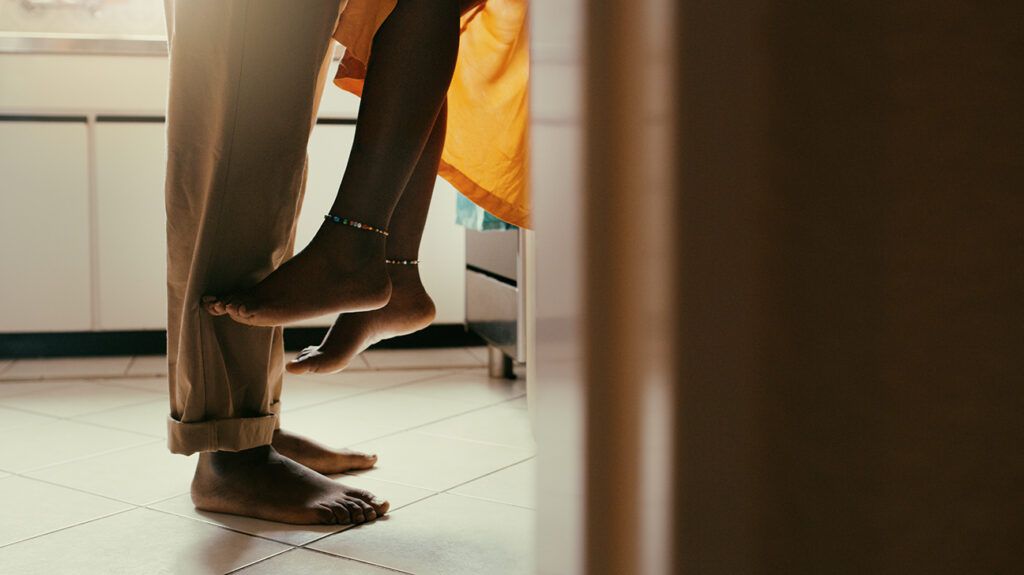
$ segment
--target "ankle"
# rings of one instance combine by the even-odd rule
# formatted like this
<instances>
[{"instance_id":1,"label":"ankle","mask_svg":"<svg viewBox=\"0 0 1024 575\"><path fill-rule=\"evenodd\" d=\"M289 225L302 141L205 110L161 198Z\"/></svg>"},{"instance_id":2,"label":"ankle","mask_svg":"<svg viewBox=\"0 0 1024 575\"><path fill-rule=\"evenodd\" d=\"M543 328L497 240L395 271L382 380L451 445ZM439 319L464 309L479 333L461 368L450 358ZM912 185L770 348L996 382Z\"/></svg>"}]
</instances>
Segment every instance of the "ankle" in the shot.
<instances>
[{"instance_id":1,"label":"ankle","mask_svg":"<svg viewBox=\"0 0 1024 575\"><path fill-rule=\"evenodd\" d=\"M269 444L264 446L259 446L249 449L235 452L227 451L220 451L204 452L200 453L199 464L215 471L220 471L226 469L267 460L270 456L273 450Z\"/></svg>"},{"instance_id":2,"label":"ankle","mask_svg":"<svg viewBox=\"0 0 1024 575\"><path fill-rule=\"evenodd\" d=\"M418 265L388 264L387 269L395 291L405 291L417 289L423 289Z\"/></svg>"}]
</instances>

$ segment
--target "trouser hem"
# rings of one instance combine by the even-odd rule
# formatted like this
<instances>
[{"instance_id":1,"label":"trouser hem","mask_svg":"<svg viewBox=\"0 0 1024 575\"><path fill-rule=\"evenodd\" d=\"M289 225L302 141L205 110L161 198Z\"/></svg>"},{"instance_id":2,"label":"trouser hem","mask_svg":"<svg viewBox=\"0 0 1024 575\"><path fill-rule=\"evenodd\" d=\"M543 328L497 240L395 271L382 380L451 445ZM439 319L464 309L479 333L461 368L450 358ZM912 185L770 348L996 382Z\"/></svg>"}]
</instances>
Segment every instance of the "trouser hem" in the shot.
<instances>
[{"instance_id":1,"label":"trouser hem","mask_svg":"<svg viewBox=\"0 0 1024 575\"><path fill-rule=\"evenodd\" d=\"M231 418L194 422L181 422L168 415L168 447L172 453L187 455L205 451L240 451L271 444L274 431L278 426L280 401L271 406L271 413L253 417Z\"/></svg>"}]
</instances>

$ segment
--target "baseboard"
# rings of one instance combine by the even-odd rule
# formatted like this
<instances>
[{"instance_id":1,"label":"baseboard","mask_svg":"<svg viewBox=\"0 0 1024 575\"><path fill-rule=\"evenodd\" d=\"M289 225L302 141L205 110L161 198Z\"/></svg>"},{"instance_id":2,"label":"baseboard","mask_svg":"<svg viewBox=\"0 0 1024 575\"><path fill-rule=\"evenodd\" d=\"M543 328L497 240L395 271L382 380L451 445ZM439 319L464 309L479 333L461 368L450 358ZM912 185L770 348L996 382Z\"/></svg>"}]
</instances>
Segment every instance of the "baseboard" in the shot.
<instances>
[{"instance_id":1,"label":"baseboard","mask_svg":"<svg viewBox=\"0 0 1024 575\"><path fill-rule=\"evenodd\" d=\"M166 331L162 330L138 331L71 332L51 333L10 333L0 334L0 359L61 357L144 355L158 355L166 352ZM375 345L371 349L408 349L453 347L482 345L484 341L460 324L435 324L415 333L386 340ZM318 344L326 333L326 328L297 327L285 329L285 346L287 351L297 351L307 346Z\"/></svg>"}]
</instances>

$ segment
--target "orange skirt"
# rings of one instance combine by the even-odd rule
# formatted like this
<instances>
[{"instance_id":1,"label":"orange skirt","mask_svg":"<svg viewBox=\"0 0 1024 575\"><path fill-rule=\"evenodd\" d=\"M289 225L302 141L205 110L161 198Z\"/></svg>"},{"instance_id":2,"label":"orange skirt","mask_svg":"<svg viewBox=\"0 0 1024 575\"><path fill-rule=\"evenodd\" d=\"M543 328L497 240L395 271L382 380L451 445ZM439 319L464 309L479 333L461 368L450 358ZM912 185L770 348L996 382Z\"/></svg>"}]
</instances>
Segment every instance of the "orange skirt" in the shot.
<instances>
[{"instance_id":1,"label":"orange skirt","mask_svg":"<svg viewBox=\"0 0 1024 575\"><path fill-rule=\"evenodd\" d=\"M527 0L488 0L462 17L459 53L453 79L448 94L448 119L447 134L439 174L473 202L506 222L523 227L530 227L530 208L528 182L529 60L527 25ZM335 79L336 86L361 96L373 38L377 30L395 7L397 0L349 0L341 14L333 37L346 48Z\"/></svg>"}]
</instances>

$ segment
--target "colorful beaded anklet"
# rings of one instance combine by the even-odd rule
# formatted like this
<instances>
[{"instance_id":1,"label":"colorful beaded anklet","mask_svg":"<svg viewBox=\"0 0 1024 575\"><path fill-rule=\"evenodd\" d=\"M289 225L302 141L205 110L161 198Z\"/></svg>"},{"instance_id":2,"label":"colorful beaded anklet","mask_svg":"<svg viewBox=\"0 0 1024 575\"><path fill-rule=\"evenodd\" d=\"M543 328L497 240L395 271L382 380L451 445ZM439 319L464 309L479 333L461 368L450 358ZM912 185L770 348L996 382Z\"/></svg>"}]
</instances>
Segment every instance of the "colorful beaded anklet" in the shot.
<instances>
[{"instance_id":1,"label":"colorful beaded anklet","mask_svg":"<svg viewBox=\"0 0 1024 575\"><path fill-rule=\"evenodd\" d=\"M347 218L340 217L329 213L325 215L325 220L333 223L347 225L358 229L362 229L374 232L382 235L386 237L389 236L389 232L383 229L379 228Z\"/></svg>"},{"instance_id":2,"label":"colorful beaded anklet","mask_svg":"<svg viewBox=\"0 0 1024 575\"><path fill-rule=\"evenodd\" d=\"M420 260L399 260L385 259L386 264L401 265L418 265L420 262Z\"/></svg>"}]
</instances>

